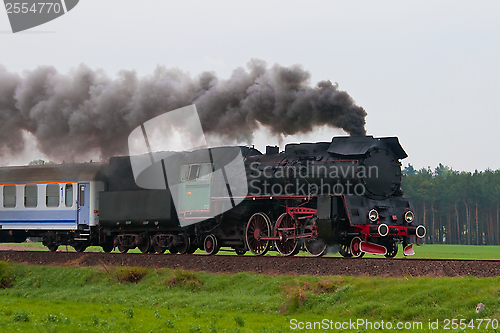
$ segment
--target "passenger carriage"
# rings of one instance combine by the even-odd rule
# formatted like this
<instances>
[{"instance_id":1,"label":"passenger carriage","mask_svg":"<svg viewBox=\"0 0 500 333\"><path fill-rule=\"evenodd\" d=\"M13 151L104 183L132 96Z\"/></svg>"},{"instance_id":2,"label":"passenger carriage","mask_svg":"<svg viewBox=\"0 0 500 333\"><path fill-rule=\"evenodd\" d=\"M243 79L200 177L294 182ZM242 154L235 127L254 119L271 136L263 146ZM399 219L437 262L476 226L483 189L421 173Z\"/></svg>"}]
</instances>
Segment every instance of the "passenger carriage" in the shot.
<instances>
[{"instance_id":1,"label":"passenger carriage","mask_svg":"<svg viewBox=\"0 0 500 333\"><path fill-rule=\"evenodd\" d=\"M28 237L43 237L43 242L50 250L55 251L59 245L72 245L77 250L83 251L90 243L91 229L97 226L99 221L99 192L104 190L104 182L100 169L102 165L98 163L86 163L82 164L50 164L39 166L29 166L0 168L0 242L18 242L23 241Z\"/></svg>"}]
</instances>

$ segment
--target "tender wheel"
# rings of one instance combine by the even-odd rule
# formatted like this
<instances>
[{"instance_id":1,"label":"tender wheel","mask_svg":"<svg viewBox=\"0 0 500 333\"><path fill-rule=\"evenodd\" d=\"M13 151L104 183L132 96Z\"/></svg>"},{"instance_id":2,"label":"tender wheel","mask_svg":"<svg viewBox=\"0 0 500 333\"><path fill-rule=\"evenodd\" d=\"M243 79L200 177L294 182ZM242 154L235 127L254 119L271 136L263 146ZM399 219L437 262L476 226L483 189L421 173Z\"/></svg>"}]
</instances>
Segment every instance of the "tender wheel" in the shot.
<instances>
[{"instance_id":1,"label":"tender wheel","mask_svg":"<svg viewBox=\"0 0 500 333\"><path fill-rule=\"evenodd\" d=\"M47 245L47 246L50 252L56 252L59 246L55 244L51 244Z\"/></svg>"},{"instance_id":2,"label":"tender wheel","mask_svg":"<svg viewBox=\"0 0 500 333\"><path fill-rule=\"evenodd\" d=\"M155 252L159 254L163 254L167 249L158 245L154 245L154 248Z\"/></svg>"},{"instance_id":3,"label":"tender wheel","mask_svg":"<svg viewBox=\"0 0 500 333\"><path fill-rule=\"evenodd\" d=\"M236 254L239 255L244 255L247 251L243 249L235 249Z\"/></svg>"},{"instance_id":4,"label":"tender wheel","mask_svg":"<svg viewBox=\"0 0 500 333\"><path fill-rule=\"evenodd\" d=\"M327 247L325 243L321 240L308 239L306 240L305 241L305 248L306 250L311 256L316 257L322 256L326 253Z\"/></svg>"},{"instance_id":5,"label":"tender wheel","mask_svg":"<svg viewBox=\"0 0 500 333\"><path fill-rule=\"evenodd\" d=\"M84 252L86 250L87 246L85 244L81 242L78 242L73 245L73 246L76 252Z\"/></svg>"},{"instance_id":6,"label":"tender wheel","mask_svg":"<svg viewBox=\"0 0 500 333\"><path fill-rule=\"evenodd\" d=\"M214 235L207 235L204 241L204 248L206 253L210 255L215 255L219 250L217 239Z\"/></svg>"},{"instance_id":7,"label":"tender wheel","mask_svg":"<svg viewBox=\"0 0 500 333\"><path fill-rule=\"evenodd\" d=\"M119 240L122 239L118 236L115 236L113 244L116 245L117 248L120 253L127 253L129 249L123 245L121 241Z\"/></svg>"},{"instance_id":8,"label":"tender wheel","mask_svg":"<svg viewBox=\"0 0 500 333\"><path fill-rule=\"evenodd\" d=\"M179 235L181 239L181 244L178 244L175 246L179 254L185 254L189 251L191 244L189 237L185 234L180 234L182 235Z\"/></svg>"},{"instance_id":9,"label":"tender wheel","mask_svg":"<svg viewBox=\"0 0 500 333\"><path fill-rule=\"evenodd\" d=\"M351 252L353 258L360 258L364 256L364 252L361 251L360 246L362 241L360 237L354 237L351 242L350 248L350 252Z\"/></svg>"},{"instance_id":10,"label":"tender wheel","mask_svg":"<svg viewBox=\"0 0 500 333\"><path fill-rule=\"evenodd\" d=\"M151 243L149 235L145 234L141 235L142 241L138 248L142 253L147 253L150 251Z\"/></svg>"},{"instance_id":11,"label":"tender wheel","mask_svg":"<svg viewBox=\"0 0 500 333\"><path fill-rule=\"evenodd\" d=\"M198 248L198 246L192 243L191 243L189 247L189 248L186 253L189 254L193 254Z\"/></svg>"},{"instance_id":12,"label":"tender wheel","mask_svg":"<svg viewBox=\"0 0 500 333\"><path fill-rule=\"evenodd\" d=\"M117 245L117 247L119 251L119 252L123 254L128 252L129 249L122 245L122 244L118 244L120 245Z\"/></svg>"},{"instance_id":13,"label":"tender wheel","mask_svg":"<svg viewBox=\"0 0 500 333\"><path fill-rule=\"evenodd\" d=\"M264 213L256 213L252 215L247 224L245 240L250 251L255 255L264 255L269 249L270 241L260 239L263 237L270 237L271 233L271 225L269 217Z\"/></svg>"},{"instance_id":14,"label":"tender wheel","mask_svg":"<svg viewBox=\"0 0 500 333\"><path fill-rule=\"evenodd\" d=\"M151 241L152 247L155 253L162 254L167 250L167 248L159 245L155 240L154 242L152 237Z\"/></svg>"},{"instance_id":15,"label":"tender wheel","mask_svg":"<svg viewBox=\"0 0 500 333\"><path fill-rule=\"evenodd\" d=\"M177 248L174 246L173 246L169 248L169 252L172 254L177 254L178 252Z\"/></svg>"},{"instance_id":16,"label":"tender wheel","mask_svg":"<svg viewBox=\"0 0 500 333\"><path fill-rule=\"evenodd\" d=\"M385 256L385 257L389 258L393 258L397 255L398 251L398 244L395 242L391 242L387 247L387 252Z\"/></svg>"},{"instance_id":17,"label":"tender wheel","mask_svg":"<svg viewBox=\"0 0 500 333\"><path fill-rule=\"evenodd\" d=\"M114 246L112 243L106 243L100 246L102 247L102 248L105 253L109 253L113 250Z\"/></svg>"},{"instance_id":18,"label":"tender wheel","mask_svg":"<svg viewBox=\"0 0 500 333\"><path fill-rule=\"evenodd\" d=\"M349 246L344 244L341 244L339 247L339 253L344 257L352 257L352 254L350 253Z\"/></svg>"},{"instance_id":19,"label":"tender wheel","mask_svg":"<svg viewBox=\"0 0 500 333\"><path fill-rule=\"evenodd\" d=\"M289 256L297 254L298 239L293 237L297 236L297 228L295 227L295 223L291 216L287 213L283 213L278 219L274 231L274 236L280 238L280 240L276 240L275 243L276 248L281 255L285 256Z\"/></svg>"}]
</instances>

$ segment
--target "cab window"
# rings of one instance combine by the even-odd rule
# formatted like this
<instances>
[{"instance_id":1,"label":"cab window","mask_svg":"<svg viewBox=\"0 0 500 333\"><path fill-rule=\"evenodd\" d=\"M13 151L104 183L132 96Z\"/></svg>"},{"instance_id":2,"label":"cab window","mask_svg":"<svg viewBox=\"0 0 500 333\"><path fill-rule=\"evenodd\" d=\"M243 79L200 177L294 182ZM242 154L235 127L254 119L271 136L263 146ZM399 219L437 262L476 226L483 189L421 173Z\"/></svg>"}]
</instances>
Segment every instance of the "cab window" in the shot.
<instances>
[{"instance_id":1,"label":"cab window","mask_svg":"<svg viewBox=\"0 0 500 333\"><path fill-rule=\"evenodd\" d=\"M209 177L211 170L211 165L209 164L202 164L201 167L199 179L202 180L207 180Z\"/></svg>"},{"instance_id":2,"label":"cab window","mask_svg":"<svg viewBox=\"0 0 500 333\"><path fill-rule=\"evenodd\" d=\"M194 164L190 166L190 169L189 176L188 180L193 180L197 178L199 173L200 165L198 164Z\"/></svg>"},{"instance_id":3,"label":"cab window","mask_svg":"<svg viewBox=\"0 0 500 333\"><path fill-rule=\"evenodd\" d=\"M211 172L211 164L207 163L199 165L201 164L182 165L181 168L181 182L189 181L194 180L204 180L208 179Z\"/></svg>"},{"instance_id":4,"label":"cab window","mask_svg":"<svg viewBox=\"0 0 500 333\"><path fill-rule=\"evenodd\" d=\"M187 180L189 175L189 165L182 165L181 168L181 182L183 182Z\"/></svg>"}]
</instances>

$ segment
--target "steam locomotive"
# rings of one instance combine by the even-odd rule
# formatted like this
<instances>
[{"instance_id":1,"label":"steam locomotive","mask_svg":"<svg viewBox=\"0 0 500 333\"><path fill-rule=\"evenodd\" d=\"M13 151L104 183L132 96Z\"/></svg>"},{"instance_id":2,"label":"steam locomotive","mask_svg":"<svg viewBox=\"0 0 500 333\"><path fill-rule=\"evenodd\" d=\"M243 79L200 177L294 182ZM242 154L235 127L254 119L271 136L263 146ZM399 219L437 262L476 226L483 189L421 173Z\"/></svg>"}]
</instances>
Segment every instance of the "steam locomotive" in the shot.
<instances>
[{"instance_id":1,"label":"steam locomotive","mask_svg":"<svg viewBox=\"0 0 500 333\"><path fill-rule=\"evenodd\" d=\"M293 256L303 249L315 257L325 254L328 247L337 247L343 256L356 258L371 253L394 257L401 242L405 255L413 254L412 239L424 238L426 229L418 224L411 201L403 196L401 189L401 159L408 157L396 137L375 138L370 136L334 137L331 142L288 144L281 153L278 147L267 147L265 154L248 147L223 147L175 153L167 165L162 161L158 171L168 178L168 185L147 188L139 187L131 156L112 157L108 163L67 164L0 168L0 242L22 242L28 237L42 237L44 245L54 252L60 245L69 245L82 252L90 245L101 246L106 253L116 248L123 253L136 247L143 253L192 253L201 247L208 254L216 254L220 248L232 248L239 256L249 251L255 255L262 255L272 249L284 256ZM227 161L242 161L240 167Z\"/></svg>"}]
</instances>

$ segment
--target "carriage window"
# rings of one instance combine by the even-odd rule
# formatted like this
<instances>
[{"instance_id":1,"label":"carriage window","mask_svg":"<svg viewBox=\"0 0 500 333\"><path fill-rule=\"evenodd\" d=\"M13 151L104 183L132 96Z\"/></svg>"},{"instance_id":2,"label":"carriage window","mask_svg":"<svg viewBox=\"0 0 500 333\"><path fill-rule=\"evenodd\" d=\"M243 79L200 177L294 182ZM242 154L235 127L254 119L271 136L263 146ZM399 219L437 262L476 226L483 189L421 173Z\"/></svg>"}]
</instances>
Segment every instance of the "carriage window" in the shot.
<instances>
[{"instance_id":1,"label":"carriage window","mask_svg":"<svg viewBox=\"0 0 500 333\"><path fill-rule=\"evenodd\" d=\"M211 171L210 164L202 164L200 172L200 176L199 179L201 180L205 180L209 178L209 175Z\"/></svg>"},{"instance_id":2,"label":"carriage window","mask_svg":"<svg viewBox=\"0 0 500 333\"><path fill-rule=\"evenodd\" d=\"M197 178L198 177L198 173L200 168L200 165L196 164L192 164L190 169L189 176L188 180L193 180Z\"/></svg>"},{"instance_id":3,"label":"carriage window","mask_svg":"<svg viewBox=\"0 0 500 333\"><path fill-rule=\"evenodd\" d=\"M14 208L16 205L16 186L14 185L7 185L3 187L3 206L7 208Z\"/></svg>"},{"instance_id":4,"label":"carriage window","mask_svg":"<svg viewBox=\"0 0 500 333\"><path fill-rule=\"evenodd\" d=\"M32 207L37 207L37 185L25 185L25 192L24 203L25 207L34 208Z\"/></svg>"},{"instance_id":5,"label":"carriage window","mask_svg":"<svg viewBox=\"0 0 500 333\"><path fill-rule=\"evenodd\" d=\"M181 181L183 182L187 180L188 179L189 171L189 165L182 165L181 168Z\"/></svg>"},{"instance_id":6,"label":"carriage window","mask_svg":"<svg viewBox=\"0 0 500 333\"><path fill-rule=\"evenodd\" d=\"M73 204L73 185L71 184L66 184L65 189L65 204L67 207L71 207Z\"/></svg>"},{"instance_id":7,"label":"carriage window","mask_svg":"<svg viewBox=\"0 0 500 333\"><path fill-rule=\"evenodd\" d=\"M46 206L49 207L58 207L59 205L59 185L55 184L51 184L46 186Z\"/></svg>"}]
</instances>

